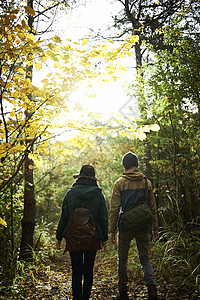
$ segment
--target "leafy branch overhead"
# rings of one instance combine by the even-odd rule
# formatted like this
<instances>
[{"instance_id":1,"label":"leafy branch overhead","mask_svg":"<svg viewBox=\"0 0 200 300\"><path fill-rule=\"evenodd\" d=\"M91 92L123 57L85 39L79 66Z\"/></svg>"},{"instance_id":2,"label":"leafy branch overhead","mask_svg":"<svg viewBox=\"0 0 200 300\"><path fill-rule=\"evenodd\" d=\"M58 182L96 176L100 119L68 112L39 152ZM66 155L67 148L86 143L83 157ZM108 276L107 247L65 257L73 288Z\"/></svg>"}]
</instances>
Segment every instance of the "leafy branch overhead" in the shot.
<instances>
[{"instance_id":1,"label":"leafy branch overhead","mask_svg":"<svg viewBox=\"0 0 200 300\"><path fill-rule=\"evenodd\" d=\"M129 53L130 46L139 40L137 36L130 36L123 42L121 46L110 51L107 45L87 46L87 39L83 39L79 44L70 40L62 41L57 35L53 37L51 41L47 42L37 38L37 32L30 33L31 31L29 26L18 10L13 10L8 14L0 16L2 25L1 30L1 59L0 63L1 77L1 114L2 118L1 125L1 135L0 156L2 163L11 153L11 155L23 152L28 147L40 139L48 138L52 120L59 115L59 112L66 107L66 99L68 94L83 80L94 80L105 81L111 78L115 80L117 72L124 68L118 65L115 61L118 55L124 56ZM48 74L41 82L39 87L33 84L29 78L27 72L27 67L33 65L36 71L41 72L44 63L53 64L53 69L58 70ZM30 6L24 6L25 12L32 16L36 15L35 12ZM24 116L27 106L29 111L28 117ZM29 142L25 147L24 140L29 140Z\"/></svg>"}]
</instances>

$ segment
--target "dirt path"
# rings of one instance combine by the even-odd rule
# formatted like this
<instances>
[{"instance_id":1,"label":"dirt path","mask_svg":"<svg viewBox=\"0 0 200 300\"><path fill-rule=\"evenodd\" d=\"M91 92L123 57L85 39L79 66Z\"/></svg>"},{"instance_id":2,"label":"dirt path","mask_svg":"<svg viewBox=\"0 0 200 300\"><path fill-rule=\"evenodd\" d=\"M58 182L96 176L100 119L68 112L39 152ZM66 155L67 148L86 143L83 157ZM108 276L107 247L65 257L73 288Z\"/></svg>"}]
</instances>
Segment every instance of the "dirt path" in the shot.
<instances>
[{"instance_id":1,"label":"dirt path","mask_svg":"<svg viewBox=\"0 0 200 300\"><path fill-rule=\"evenodd\" d=\"M52 258L52 262L47 265L45 274L38 279L35 279L35 282L30 284L25 282L22 293L13 295L12 297L0 298L7 300L13 299L40 300L50 299L55 300L72 300L71 283L71 267L69 254L62 255L61 253ZM94 272L94 282L91 297L92 300L99 299L114 299L117 294L117 268L116 257L112 258L106 259L104 255L98 252L95 263ZM159 300L190 300L195 299L200 300L199 296L197 294L189 295L189 291L185 291L181 288L174 290L172 286L161 287L163 288L158 287ZM130 287L129 294L131 300L137 300L148 299L147 294L147 290L143 283L143 281L135 283L133 277L129 285Z\"/></svg>"},{"instance_id":2,"label":"dirt path","mask_svg":"<svg viewBox=\"0 0 200 300\"><path fill-rule=\"evenodd\" d=\"M47 275L39 280L33 285L27 288L26 297L27 300L32 299L36 300L39 299L51 299L70 300L72 299L71 284L71 269L69 255L67 254L63 256L61 254L55 257L47 272L46 271ZM107 262L103 260L103 255L98 254L95 262L94 273L94 282L91 297L91 299L112 299L114 300L118 292L117 287L117 264L111 261ZM147 299L147 293L145 285L139 285L135 286L132 284L130 284L130 299ZM165 299L161 297L160 300Z\"/></svg>"},{"instance_id":3,"label":"dirt path","mask_svg":"<svg viewBox=\"0 0 200 300\"><path fill-rule=\"evenodd\" d=\"M24 296L20 295L15 295L12 299L23 299L30 300L28 299L41 300L47 299L58 300L72 300L71 283L71 268L69 254L64 255L60 254L54 257L52 262L47 268L46 275L35 281L35 284L27 285L24 286ZM111 261L107 262L103 260L103 255L98 254L95 262L94 273L94 282L91 297L92 300L99 299L114 299L118 292L117 287L117 264ZM130 287L130 299L147 299L147 294L146 289L143 285L135 287L132 284Z\"/></svg>"}]
</instances>

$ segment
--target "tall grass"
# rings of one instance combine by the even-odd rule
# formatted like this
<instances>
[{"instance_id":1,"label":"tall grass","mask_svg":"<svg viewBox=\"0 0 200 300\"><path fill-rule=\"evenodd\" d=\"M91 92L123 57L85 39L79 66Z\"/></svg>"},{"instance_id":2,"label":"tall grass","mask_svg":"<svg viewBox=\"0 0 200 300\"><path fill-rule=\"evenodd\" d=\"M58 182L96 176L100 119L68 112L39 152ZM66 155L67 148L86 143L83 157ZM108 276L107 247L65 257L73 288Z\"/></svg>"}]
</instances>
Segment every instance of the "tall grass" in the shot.
<instances>
[{"instance_id":1,"label":"tall grass","mask_svg":"<svg viewBox=\"0 0 200 300\"><path fill-rule=\"evenodd\" d=\"M40 277L44 277L48 271L49 267L49 259L55 251L55 235L51 229L51 224L47 224L45 221L41 224L36 226L35 231L35 245L32 250L33 258L31 262L23 261L19 260L19 248L16 248L13 254L9 255L9 259L1 266L0 273L0 279L1 283L0 292L0 298L1 294L6 299L21 299L18 297L23 297L23 293L25 293L27 288L36 282Z\"/></svg>"},{"instance_id":2,"label":"tall grass","mask_svg":"<svg viewBox=\"0 0 200 300\"><path fill-rule=\"evenodd\" d=\"M176 223L161 228L160 235L160 240L152 247L151 251L151 255L153 260L153 264L159 277L160 277L160 281L167 285L168 284L172 284L176 288L184 288L192 293L196 292L200 292L200 228L200 224L195 223L195 229L191 229L188 231L187 227L191 228L191 224L185 224L184 228L179 230Z\"/></svg>"}]
</instances>

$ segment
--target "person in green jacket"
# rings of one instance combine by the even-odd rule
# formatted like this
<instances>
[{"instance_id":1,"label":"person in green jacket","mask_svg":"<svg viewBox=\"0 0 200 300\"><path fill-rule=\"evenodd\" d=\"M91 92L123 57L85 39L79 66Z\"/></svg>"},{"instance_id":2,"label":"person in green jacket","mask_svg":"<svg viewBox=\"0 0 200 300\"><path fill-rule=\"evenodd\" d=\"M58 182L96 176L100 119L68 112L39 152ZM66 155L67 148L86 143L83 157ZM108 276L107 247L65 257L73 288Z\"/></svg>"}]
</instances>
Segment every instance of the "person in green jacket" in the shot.
<instances>
[{"instance_id":1,"label":"person in green jacket","mask_svg":"<svg viewBox=\"0 0 200 300\"><path fill-rule=\"evenodd\" d=\"M61 248L61 242L66 230L72 213L76 208L81 207L83 202L86 204L83 206L89 210L95 222L97 243L95 250L79 251L71 251L70 255L72 267L72 285L73 299L78 300L88 300L90 297L93 280L93 269L97 250L101 248L105 252L105 244L108 238L108 217L106 204L104 196L100 188L97 183L94 167L90 165L83 165L79 174L72 175L76 180L75 182L68 191L64 199L62 207L62 211L56 233L56 247L59 251ZM83 287L82 284L82 274L84 276Z\"/></svg>"}]
</instances>

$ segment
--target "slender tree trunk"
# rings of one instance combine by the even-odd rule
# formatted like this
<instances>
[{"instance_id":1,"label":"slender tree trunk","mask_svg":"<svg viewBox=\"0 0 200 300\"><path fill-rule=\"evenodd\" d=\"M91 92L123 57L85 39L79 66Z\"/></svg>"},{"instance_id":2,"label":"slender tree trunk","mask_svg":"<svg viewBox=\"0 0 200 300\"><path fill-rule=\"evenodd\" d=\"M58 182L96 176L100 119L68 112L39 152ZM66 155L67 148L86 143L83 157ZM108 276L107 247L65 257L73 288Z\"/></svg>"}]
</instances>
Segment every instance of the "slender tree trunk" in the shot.
<instances>
[{"instance_id":1,"label":"slender tree trunk","mask_svg":"<svg viewBox=\"0 0 200 300\"><path fill-rule=\"evenodd\" d=\"M33 170L33 160L29 158L29 153L33 151L33 147L32 145L30 151L26 151L24 170L24 183L25 181L24 190L24 207L22 223L22 234L20 250L20 259L27 260L32 260L33 239L34 233L35 224L36 210L36 205L34 189ZM32 82L33 70L33 64L26 67L26 78L29 78ZM29 149L31 143L33 146L33 141L27 137L26 141L25 141L27 149ZM33 20L32 16L28 16L28 23L32 31L33 25ZM30 116L29 108L28 104L25 112L26 118L28 120ZM27 5L33 8L33 0L27 2ZM32 94L28 94L29 100L32 100Z\"/></svg>"},{"instance_id":2,"label":"slender tree trunk","mask_svg":"<svg viewBox=\"0 0 200 300\"><path fill-rule=\"evenodd\" d=\"M136 66L137 70L140 69L141 69L142 65L142 56L141 52L140 43L136 43L135 46L135 50L136 62Z\"/></svg>"},{"instance_id":3,"label":"slender tree trunk","mask_svg":"<svg viewBox=\"0 0 200 300\"><path fill-rule=\"evenodd\" d=\"M152 168L150 163L151 157L150 144L149 142L148 135L144 143L144 157L143 161L145 165L145 168L144 173L147 178L153 183L153 175Z\"/></svg>"},{"instance_id":4,"label":"slender tree trunk","mask_svg":"<svg viewBox=\"0 0 200 300\"><path fill-rule=\"evenodd\" d=\"M11 183L10 189L11 205L11 253L13 254L11 254L13 257L14 249L14 230L13 215L13 184Z\"/></svg>"},{"instance_id":5,"label":"slender tree trunk","mask_svg":"<svg viewBox=\"0 0 200 300\"><path fill-rule=\"evenodd\" d=\"M144 172L147 177L152 181L153 179L152 169L150 163L151 152L150 149L150 144L147 137L143 144L144 144L144 159L143 161L145 166L145 170ZM125 0L124 5L126 14L133 27L134 33L140 37L140 25L139 21L135 16L135 15L131 13L131 5L129 1L130 0ZM142 56L140 44L140 40L139 42L135 44L135 53L136 65L137 73L139 73L143 78L142 65ZM140 107L141 115L147 116L146 109L147 111L146 105L144 104ZM143 94L144 96L144 91Z\"/></svg>"},{"instance_id":6,"label":"slender tree trunk","mask_svg":"<svg viewBox=\"0 0 200 300\"><path fill-rule=\"evenodd\" d=\"M33 172L32 165L33 167L33 161L28 156L28 152L25 159L24 174L25 187L24 185L24 207L22 223L22 234L20 250L20 259L27 260L32 260L33 239L35 224L36 208L36 204L34 191Z\"/></svg>"}]
</instances>

